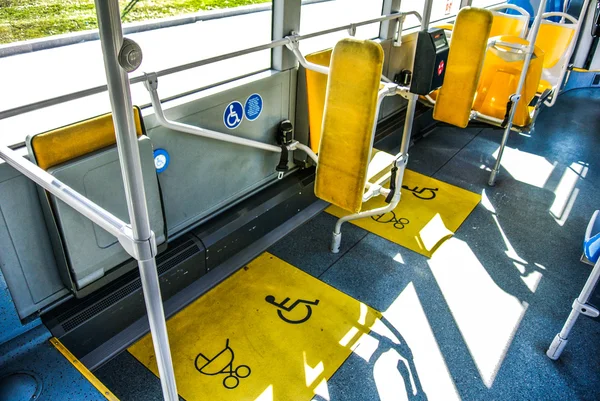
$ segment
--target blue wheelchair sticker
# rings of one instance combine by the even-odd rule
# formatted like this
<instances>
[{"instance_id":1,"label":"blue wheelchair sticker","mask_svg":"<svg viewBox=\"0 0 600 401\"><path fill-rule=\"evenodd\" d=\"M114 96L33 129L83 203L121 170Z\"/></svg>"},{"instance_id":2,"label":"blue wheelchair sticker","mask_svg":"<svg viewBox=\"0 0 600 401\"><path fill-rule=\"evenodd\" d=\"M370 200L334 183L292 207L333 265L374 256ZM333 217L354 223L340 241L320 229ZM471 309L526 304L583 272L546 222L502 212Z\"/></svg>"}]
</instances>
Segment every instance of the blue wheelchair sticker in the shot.
<instances>
[{"instance_id":1,"label":"blue wheelchair sticker","mask_svg":"<svg viewBox=\"0 0 600 401\"><path fill-rule=\"evenodd\" d=\"M262 97L256 93L249 96L245 103L245 107L244 108L246 117L249 121L253 121L257 119L260 115L262 111L263 107L263 102Z\"/></svg>"},{"instance_id":2,"label":"blue wheelchair sticker","mask_svg":"<svg viewBox=\"0 0 600 401\"><path fill-rule=\"evenodd\" d=\"M237 101L232 101L234 102L229 103L226 108L224 112L223 117L224 125L229 129L234 129L238 127L241 123L244 115L244 109L241 103Z\"/></svg>"},{"instance_id":3,"label":"blue wheelchair sticker","mask_svg":"<svg viewBox=\"0 0 600 401\"><path fill-rule=\"evenodd\" d=\"M154 151L154 162L157 173L161 173L166 170L170 162L170 158L168 153L166 150L162 149L157 149L155 150Z\"/></svg>"}]
</instances>

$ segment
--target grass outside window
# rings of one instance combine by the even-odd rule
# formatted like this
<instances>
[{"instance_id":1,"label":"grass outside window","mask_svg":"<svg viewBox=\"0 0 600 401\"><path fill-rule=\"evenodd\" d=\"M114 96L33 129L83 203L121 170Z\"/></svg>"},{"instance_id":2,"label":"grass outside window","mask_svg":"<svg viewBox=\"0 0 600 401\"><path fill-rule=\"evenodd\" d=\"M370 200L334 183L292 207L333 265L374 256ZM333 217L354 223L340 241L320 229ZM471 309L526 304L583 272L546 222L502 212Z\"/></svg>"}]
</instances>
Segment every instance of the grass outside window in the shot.
<instances>
[{"instance_id":1,"label":"grass outside window","mask_svg":"<svg viewBox=\"0 0 600 401\"><path fill-rule=\"evenodd\" d=\"M0 44L3 44L98 28L97 23L94 4L94 0L0 0ZM150 20L211 10L228 8L270 2L270 0L140 0L123 19L123 23ZM119 0L121 11L130 1L128 0Z\"/></svg>"}]
</instances>

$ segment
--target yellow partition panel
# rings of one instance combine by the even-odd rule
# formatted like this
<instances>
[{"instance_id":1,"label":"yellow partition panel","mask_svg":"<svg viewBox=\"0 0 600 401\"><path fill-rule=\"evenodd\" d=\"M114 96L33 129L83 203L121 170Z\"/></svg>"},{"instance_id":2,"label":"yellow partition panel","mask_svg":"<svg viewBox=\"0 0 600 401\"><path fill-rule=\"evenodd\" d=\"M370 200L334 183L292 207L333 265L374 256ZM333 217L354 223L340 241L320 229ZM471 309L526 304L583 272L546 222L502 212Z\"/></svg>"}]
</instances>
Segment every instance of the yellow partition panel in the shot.
<instances>
[{"instance_id":1,"label":"yellow partition panel","mask_svg":"<svg viewBox=\"0 0 600 401\"><path fill-rule=\"evenodd\" d=\"M320 143L326 92L328 77L324 74L306 69L307 100L308 104L309 132L310 132L310 145L312 150L318 154ZM331 56L333 49L329 49L310 54L305 57L307 61L319 65L329 67Z\"/></svg>"},{"instance_id":2,"label":"yellow partition panel","mask_svg":"<svg viewBox=\"0 0 600 401\"><path fill-rule=\"evenodd\" d=\"M270 254L265 253L167 321L170 343L179 394L187 401L252 400L262 399L275 400L310 400L336 371L351 353L362 335L368 333L380 317L380 313ZM147 335L129 349L130 353L158 376L151 336Z\"/></svg>"}]
</instances>

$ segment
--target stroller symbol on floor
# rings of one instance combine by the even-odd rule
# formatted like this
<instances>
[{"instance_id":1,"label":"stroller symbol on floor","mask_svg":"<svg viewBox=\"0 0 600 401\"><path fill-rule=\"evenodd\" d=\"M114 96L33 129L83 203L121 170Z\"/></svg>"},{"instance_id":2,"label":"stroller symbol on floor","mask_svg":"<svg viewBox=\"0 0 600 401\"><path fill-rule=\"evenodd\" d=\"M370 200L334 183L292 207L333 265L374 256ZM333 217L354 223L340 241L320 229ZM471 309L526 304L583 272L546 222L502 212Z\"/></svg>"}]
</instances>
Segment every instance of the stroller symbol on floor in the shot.
<instances>
[{"instance_id":1,"label":"stroller symbol on floor","mask_svg":"<svg viewBox=\"0 0 600 401\"><path fill-rule=\"evenodd\" d=\"M233 369L234 353L232 349L229 345L229 340L228 338L224 349L211 359L208 358L201 353L198 354L195 360L195 367L200 373L211 376L222 374L228 374L223 380L223 386L228 389L235 389L239 384L239 379L248 377L252 371L248 365L240 365Z\"/></svg>"},{"instance_id":2,"label":"stroller symbol on floor","mask_svg":"<svg viewBox=\"0 0 600 401\"><path fill-rule=\"evenodd\" d=\"M311 301L300 299L296 300L291 306L287 307L286 305L290 299L288 296L282 302L278 303L275 301L275 297L272 295L268 295L265 299L265 301L279 308L278 313L279 317L284 321L291 324L300 324L306 322L310 318L312 314L312 310L311 305L316 307L319 303L319 300ZM305 317L301 319L297 320L293 320L286 318L283 314L282 310L287 312L291 312L294 308L301 304L305 304L307 309L307 313Z\"/></svg>"}]
</instances>

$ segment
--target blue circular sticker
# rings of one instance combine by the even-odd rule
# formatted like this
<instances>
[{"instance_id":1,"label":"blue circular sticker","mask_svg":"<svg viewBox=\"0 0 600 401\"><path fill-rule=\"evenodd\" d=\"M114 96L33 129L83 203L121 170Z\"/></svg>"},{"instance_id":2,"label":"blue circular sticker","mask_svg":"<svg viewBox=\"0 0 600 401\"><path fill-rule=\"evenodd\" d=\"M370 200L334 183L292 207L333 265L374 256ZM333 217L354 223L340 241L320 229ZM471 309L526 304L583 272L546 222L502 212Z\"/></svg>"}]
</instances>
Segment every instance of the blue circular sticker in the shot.
<instances>
[{"instance_id":1,"label":"blue circular sticker","mask_svg":"<svg viewBox=\"0 0 600 401\"><path fill-rule=\"evenodd\" d=\"M155 150L154 151L154 162L157 173L161 173L166 170L170 162L170 158L168 153L166 150L162 149L157 149Z\"/></svg>"},{"instance_id":2,"label":"blue circular sticker","mask_svg":"<svg viewBox=\"0 0 600 401\"><path fill-rule=\"evenodd\" d=\"M224 112L223 117L224 125L229 129L234 129L238 127L241 123L244 115L244 109L241 103L237 101L232 101L234 102L229 103L226 108Z\"/></svg>"},{"instance_id":3,"label":"blue circular sticker","mask_svg":"<svg viewBox=\"0 0 600 401\"><path fill-rule=\"evenodd\" d=\"M244 108L246 117L249 121L253 121L257 119L260 115L262 111L263 107L263 102L262 97L256 93L249 96L245 103L245 107Z\"/></svg>"}]
</instances>

